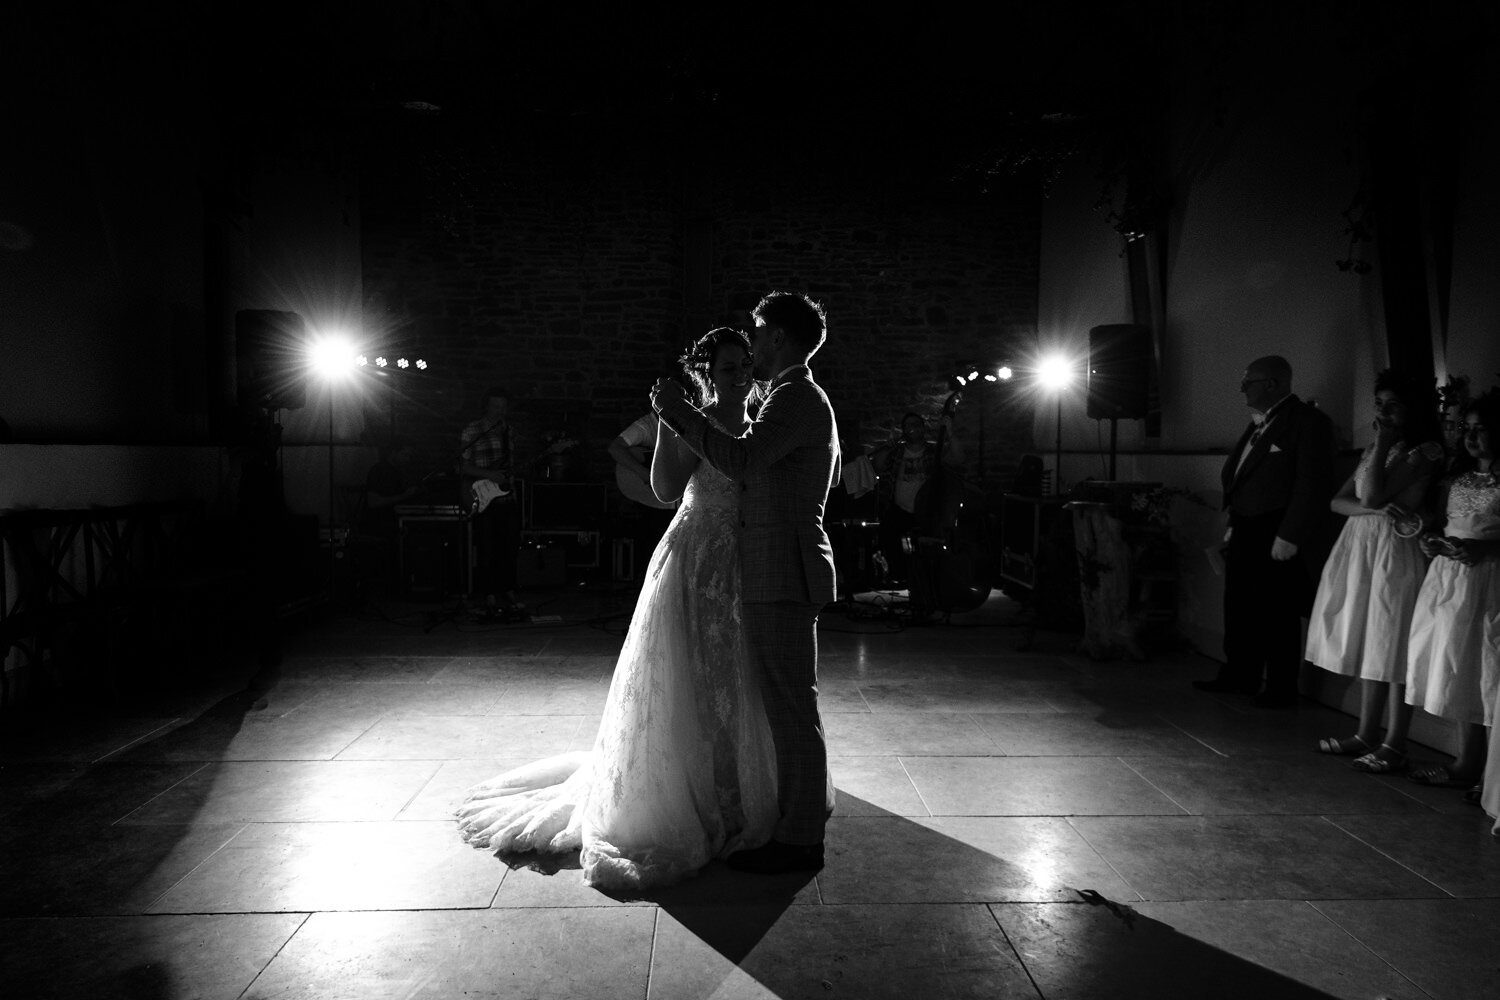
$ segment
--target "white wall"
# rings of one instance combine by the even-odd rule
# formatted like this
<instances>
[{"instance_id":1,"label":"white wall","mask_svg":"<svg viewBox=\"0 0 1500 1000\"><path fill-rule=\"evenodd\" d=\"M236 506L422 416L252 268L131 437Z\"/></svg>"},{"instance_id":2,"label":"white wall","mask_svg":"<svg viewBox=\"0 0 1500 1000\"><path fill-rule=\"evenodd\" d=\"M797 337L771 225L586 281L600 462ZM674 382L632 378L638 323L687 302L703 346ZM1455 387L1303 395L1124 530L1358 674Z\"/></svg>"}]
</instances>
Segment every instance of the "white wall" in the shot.
<instances>
[{"instance_id":1,"label":"white wall","mask_svg":"<svg viewBox=\"0 0 1500 1000\"><path fill-rule=\"evenodd\" d=\"M1222 586L1203 551L1223 534L1219 469L1248 418L1237 385L1246 362L1264 354L1283 354L1293 363L1297 394L1312 399L1332 417L1345 449L1369 443L1369 402L1375 372L1387 362L1378 270L1361 277L1334 266L1347 250L1343 213L1360 179L1349 152L1354 147L1357 73L1341 74L1335 49L1308 44L1301 60L1270 59L1251 41L1241 48L1257 55L1224 72L1232 85L1228 116L1222 128L1191 117L1205 107L1189 90L1201 81L1178 79L1172 134L1173 207L1167 232L1166 311L1161 347L1161 438L1147 442L1143 422L1121 421L1118 479L1157 481L1192 490L1215 510L1177 503L1175 532L1182 556L1181 618L1185 634L1208 656L1222 655ZM1044 206L1038 324L1042 336L1054 335L1085 355L1089 325L1130 321L1128 278L1119 238L1093 206L1100 193L1096 164L1080 158L1070 165ZM1496 117L1500 87L1490 73L1473 105L1485 115L1461 146L1450 338L1437 359L1439 373L1468 374L1480 390L1496 381L1500 366L1500 253L1490 236L1500 217L1490 178L1500 147ZM1108 426L1085 419L1082 386L1065 401L1062 482L1106 477ZM1055 425L1048 402L1036 410L1034 442L1039 454L1052 455ZM1315 696L1353 709L1354 692L1328 678L1316 678ZM1434 720L1424 717L1415 728L1419 739L1446 746L1451 736Z\"/></svg>"}]
</instances>

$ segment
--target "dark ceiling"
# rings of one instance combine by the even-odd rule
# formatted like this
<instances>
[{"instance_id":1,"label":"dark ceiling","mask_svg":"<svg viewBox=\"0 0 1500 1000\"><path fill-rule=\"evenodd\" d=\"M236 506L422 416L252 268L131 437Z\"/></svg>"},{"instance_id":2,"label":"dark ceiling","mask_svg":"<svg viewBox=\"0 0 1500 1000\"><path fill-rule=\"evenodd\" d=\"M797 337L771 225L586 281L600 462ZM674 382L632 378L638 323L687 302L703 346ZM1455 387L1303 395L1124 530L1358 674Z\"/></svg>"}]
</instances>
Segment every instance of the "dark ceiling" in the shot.
<instances>
[{"instance_id":1,"label":"dark ceiling","mask_svg":"<svg viewBox=\"0 0 1500 1000\"><path fill-rule=\"evenodd\" d=\"M1209 0L1056 0L979 4L844 5L805 3L786 16L764 6L615 4L579 13L566 4L483 0L306 0L302 3L198 1L190 4L10 4L0 19L0 36L13 40L4 65L11 93L28 95L9 112L42 128L127 130L137 120L208 135L264 137L277 130L375 133L422 117L479 135L521 126L572 127L601 122L650 140L663 129L714 126L747 156L786 131L899 160L911 151L950 147L944 158L1026 158L1074 141L1076 133L1150 118L1164 107L1167 77L1212 101L1240 83L1233 67L1250 59L1269 67L1296 60L1321 66L1344 87L1352 74L1420 82L1430 66L1454 64L1451 48L1492 33L1495 4L1380 0L1216 2Z\"/></svg>"}]
</instances>

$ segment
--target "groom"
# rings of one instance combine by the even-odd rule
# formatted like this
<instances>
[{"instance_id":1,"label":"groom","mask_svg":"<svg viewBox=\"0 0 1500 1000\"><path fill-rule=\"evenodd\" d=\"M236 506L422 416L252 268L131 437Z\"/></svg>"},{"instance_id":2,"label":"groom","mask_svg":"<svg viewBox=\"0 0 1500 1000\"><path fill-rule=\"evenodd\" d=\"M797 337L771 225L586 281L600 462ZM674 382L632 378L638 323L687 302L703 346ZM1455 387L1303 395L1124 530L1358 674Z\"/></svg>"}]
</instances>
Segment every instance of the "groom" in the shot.
<instances>
[{"instance_id":1,"label":"groom","mask_svg":"<svg viewBox=\"0 0 1500 1000\"><path fill-rule=\"evenodd\" d=\"M652 406L698 455L741 486L741 563L743 616L752 662L757 670L777 757L780 817L770 843L732 855L727 862L734 869L769 874L822 867L824 827L835 801L828 775L826 744L817 705L817 619L822 608L836 599L833 554L821 520L827 495L839 478L838 434L831 406L809 370L808 361L826 339L823 307L804 295L773 291L755 307L752 340L755 378L770 381L769 392L748 432L738 440L710 427L674 380L660 379L653 388Z\"/></svg>"}]
</instances>

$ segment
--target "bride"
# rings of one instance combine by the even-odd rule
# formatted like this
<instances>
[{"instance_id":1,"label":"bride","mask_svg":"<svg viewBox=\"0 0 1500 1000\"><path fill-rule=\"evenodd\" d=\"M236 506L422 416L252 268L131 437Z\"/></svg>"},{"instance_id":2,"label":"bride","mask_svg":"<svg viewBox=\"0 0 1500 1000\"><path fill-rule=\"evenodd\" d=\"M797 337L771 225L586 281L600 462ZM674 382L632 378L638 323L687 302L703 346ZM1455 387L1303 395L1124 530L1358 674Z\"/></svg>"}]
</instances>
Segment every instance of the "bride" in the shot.
<instances>
[{"instance_id":1,"label":"bride","mask_svg":"<svg viewBox=\"0 0 1500 1000\"><path fill-rule=\"evenodd\" d=\"M617 665L592 752L561 755L518 768L472 788L456 813L463 836L470 845L503 853L566 853L579 849L585 883L600 889L635 891L670 884L695 873L710 860L769 841L778 814L774 751L757 684L750 677L740 614L738 492L733 483L695 456L662 421L651 472L653 490L665 501L682 496L681 506L652 556ZM739 330L718 328L701 337L679 360L698 391L702 413L736 437L748 429L747 400L753 384L750 342Z\"/></svg>"}]
</instances>

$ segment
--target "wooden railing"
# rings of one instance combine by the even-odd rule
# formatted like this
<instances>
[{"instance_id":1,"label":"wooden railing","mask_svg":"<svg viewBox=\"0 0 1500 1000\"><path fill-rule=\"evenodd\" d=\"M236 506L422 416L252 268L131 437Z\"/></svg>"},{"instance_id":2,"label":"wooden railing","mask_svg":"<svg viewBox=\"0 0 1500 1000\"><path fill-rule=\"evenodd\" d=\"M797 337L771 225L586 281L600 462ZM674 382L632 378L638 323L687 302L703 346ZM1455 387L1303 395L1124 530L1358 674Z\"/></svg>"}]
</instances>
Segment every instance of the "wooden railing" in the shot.
<instances>
[{"instance_id":1,"label":"wooden railing","mask_svg":"<svg viewBox=\"0 0 1500 1000\"><path fill-rule=\"evenodd\" d=\"M0 709L14 701L10 677L21 672L43 684L58 682L58 672L101 672L109 685L121 682L120 668L133 667L160 651L169 632L193 623L184 619L195 605L227 595L245 576L233 564L234 540L213 536L199 502L174 502L85 509L22 510L0 513L0 550L4 557L0 582Z\"/></svg>"}]
</instances>

